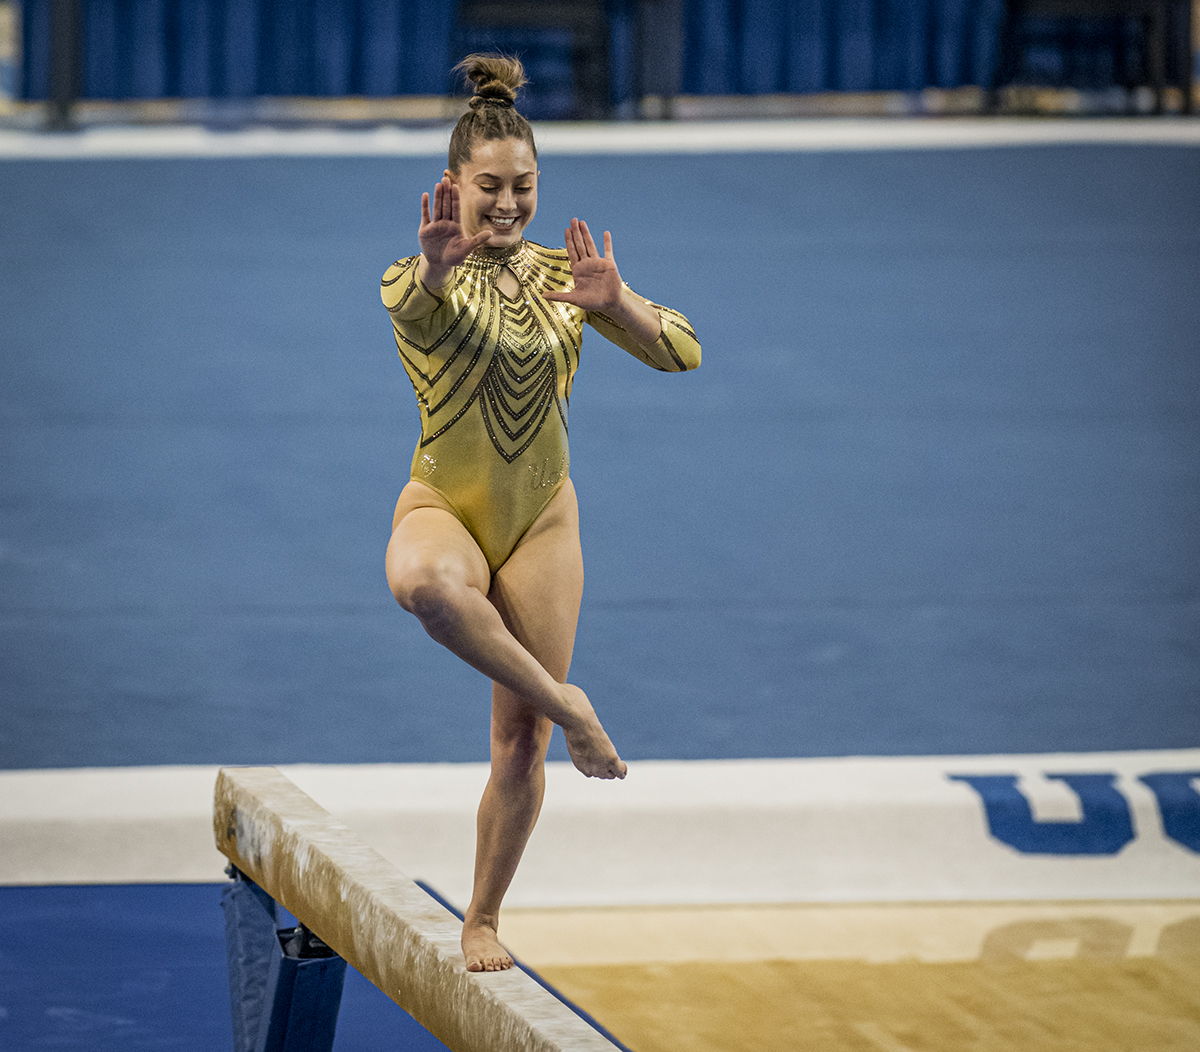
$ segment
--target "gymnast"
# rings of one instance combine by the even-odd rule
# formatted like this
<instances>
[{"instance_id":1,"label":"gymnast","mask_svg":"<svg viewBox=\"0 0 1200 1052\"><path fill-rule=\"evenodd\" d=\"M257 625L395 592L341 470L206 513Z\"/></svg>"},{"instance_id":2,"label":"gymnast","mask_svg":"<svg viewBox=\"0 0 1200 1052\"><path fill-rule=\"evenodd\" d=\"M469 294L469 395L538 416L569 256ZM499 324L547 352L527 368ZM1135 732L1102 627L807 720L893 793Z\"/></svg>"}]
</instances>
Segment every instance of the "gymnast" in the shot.
<instances>
[{"instance_id":1,"label":"gymnast","mask_svg":"<svg viewBox=\"0 0 1200 1052\"><path fill-rule=\"evenodd\" d=\"M634 294L619 276L608 231L600 253L585 222L572 218L564 250L546 248L523 237L536 212L538 176L533 130L513 106L517 91L526 81L519 60L472 54L457 67L475 87L474 98L452 133L447 168L432 195L423 194L418 236L422 254L393 263L383 277L381 295L391 317L400 358L417 394L422 429L409 480L398 498L386 560L388 583L399 605L417 617L429 636L492 680L490 777L479 808L473 894L463 925L462 946L469 971L509 969L513 960L498 942L499 909L540 811L544 790L544 761L554 724L562 728L573 764L589 778L623 778L627 770L584 692L567 681L584 582L576 494L568 472L567 407L585 323L654 369L679 372L699 366L700 347L685 317Z\"/></svg>"}]
</instances>

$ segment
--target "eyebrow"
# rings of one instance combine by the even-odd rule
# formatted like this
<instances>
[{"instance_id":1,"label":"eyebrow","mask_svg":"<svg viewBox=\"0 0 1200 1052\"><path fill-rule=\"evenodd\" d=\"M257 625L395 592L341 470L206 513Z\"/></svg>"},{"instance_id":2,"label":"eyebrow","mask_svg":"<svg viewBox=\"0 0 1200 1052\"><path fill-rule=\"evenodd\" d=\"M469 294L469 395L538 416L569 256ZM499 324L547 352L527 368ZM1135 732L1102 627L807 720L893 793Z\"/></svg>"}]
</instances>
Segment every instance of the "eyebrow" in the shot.
<instances>
[{"instance_id":1,"label":"eyebrow","mask_svg":"<svg viewBox=\"0 0 1200 1052\"><path fill-rule=\"evenodd\" d=\"M502 182L504 177L485 172L481 172L475 177L477 180L483 178ZM533 171L518 173L517 179L529 178L537 174Z\"/></svg>"}]
</instances>

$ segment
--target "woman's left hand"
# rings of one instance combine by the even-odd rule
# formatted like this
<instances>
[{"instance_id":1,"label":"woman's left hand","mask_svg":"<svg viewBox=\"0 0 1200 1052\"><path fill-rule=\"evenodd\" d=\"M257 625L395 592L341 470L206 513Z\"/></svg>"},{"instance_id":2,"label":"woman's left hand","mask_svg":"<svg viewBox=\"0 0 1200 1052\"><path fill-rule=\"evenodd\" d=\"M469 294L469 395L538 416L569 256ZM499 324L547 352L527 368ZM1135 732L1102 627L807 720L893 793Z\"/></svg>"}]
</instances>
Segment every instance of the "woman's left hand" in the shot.
<instances>
[{"instance_id":1,"label":"woman's left hand","mask_svg":"<svg viewBox=\"0 0 1200 1052\"><path fill-rule=\"evenodd\" d=\"M565 230L565 241L575 288L562 292L550 292L542 294L545 299L570 303L587 311L611 312L621 304L623 284L613 257L611 235L607 230L603 234L604 254L600 254L585 222L573 218L569 229Z\"/></svg>"}]
</instances>

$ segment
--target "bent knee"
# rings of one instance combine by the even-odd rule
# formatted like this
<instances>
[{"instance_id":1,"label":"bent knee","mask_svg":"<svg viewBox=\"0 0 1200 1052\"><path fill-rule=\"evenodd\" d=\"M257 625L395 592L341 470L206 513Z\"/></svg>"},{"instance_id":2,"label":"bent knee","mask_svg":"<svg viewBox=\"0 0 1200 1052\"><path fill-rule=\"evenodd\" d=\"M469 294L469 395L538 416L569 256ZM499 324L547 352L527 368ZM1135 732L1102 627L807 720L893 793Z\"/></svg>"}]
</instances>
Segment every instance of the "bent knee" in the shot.
<instances>
[{"instance_id":1,"label":"bent knee","mask_svg":"<svg viewBox=\"0 0 1200 1052\"><path fill-rule=\"evenodd\" d=\"M419 565L388 572L388 578L392 593L401 607L418 618L425 626L436 626L452 623L456 618L467 586L458 575L437 566Z\"/></svg>"}]
</instances>

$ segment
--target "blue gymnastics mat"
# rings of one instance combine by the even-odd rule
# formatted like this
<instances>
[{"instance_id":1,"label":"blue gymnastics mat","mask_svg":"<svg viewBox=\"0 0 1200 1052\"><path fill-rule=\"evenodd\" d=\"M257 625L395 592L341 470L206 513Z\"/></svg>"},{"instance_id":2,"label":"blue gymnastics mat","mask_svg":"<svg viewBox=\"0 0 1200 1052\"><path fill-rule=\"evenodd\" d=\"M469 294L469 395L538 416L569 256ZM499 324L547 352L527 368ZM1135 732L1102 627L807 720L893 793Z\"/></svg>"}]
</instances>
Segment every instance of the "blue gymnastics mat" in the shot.
<instances>
[{"instance_id":1,"label":"blue gymnastics mat","mask_svg":"<svg viewBox=\"0 0 1200 1052\"><path fill-rule=\"evenodd\" d=\"M0 960L0 1043L9 1052L51 1048L84 1052L125 1052L150 1049L160 1052L214 1052L233 1048L219 884L52 887L0 887L0 912L5 918L5 948ZM333 1052L366 1052L386 1046L418 1052L444 1052L446 1047L353 969L348 968Z\"/></svg>"},{"instance_id":2,"label":"blue gymnastics mat","mask_svg":"<svg viewBox=\"0 0 1200 1052\"><path fill-rule=\"evenodd\" d=\"M588 580L574 669L629 759L1013 753L1191 747L1200 739L1200 355L1200 149L1167 146L1082 145L796 154L546 157L533 238L555 245L573 213L612 231L621 272L634 288L689 315L704 342L704 367L689 376L656 375L591 333L571 406L573 472L581 497ZM376 290L391 260L415 251L418 198L442 170L429 158L302 158L0 162L0 316L5 318L0 378L0 766L484 760L487 748L486 683L435 647L392 601L381 572L392 506L407 473L417 416Z\"/></svg>"}]
</instances>

